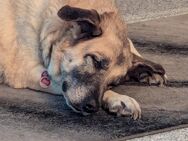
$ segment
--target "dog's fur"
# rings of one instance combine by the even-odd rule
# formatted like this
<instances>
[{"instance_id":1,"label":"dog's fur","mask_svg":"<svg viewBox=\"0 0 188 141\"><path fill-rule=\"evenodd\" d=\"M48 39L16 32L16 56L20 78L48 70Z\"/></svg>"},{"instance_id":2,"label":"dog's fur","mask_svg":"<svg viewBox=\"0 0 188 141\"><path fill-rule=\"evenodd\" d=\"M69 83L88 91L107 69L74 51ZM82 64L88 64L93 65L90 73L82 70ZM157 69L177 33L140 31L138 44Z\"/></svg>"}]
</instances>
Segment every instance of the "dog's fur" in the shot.
<instances>
[{"instance_id":1,"label":"dog's fur","mask_svg":"<svg viewBox=\"0 0 188 141\"><path fill-rule=\"evenodd\" d=\"M133 99L127 96L118 94L108 89L112 84L119 84L120 80L135 80L137 81L155 79L158 83L158 76L164 80L165 72L162 66L146 60L141 57L134 47L130 39L127 38L127 32L126 25L122 20L115 5L115 0L29 0L2 0L0 3L0 81L14 88L29 88L55 94L63 94L69 106L78 112L86 113L94 111L101 105L106 108L111 112L117 113L119 115L133 115L134 119L140 117L141 112L139 104ZM47 68L53 83L46 90L39 85L41 74ZM62 84L64 88L62 89Z\"/></svg>"}]
</instances>

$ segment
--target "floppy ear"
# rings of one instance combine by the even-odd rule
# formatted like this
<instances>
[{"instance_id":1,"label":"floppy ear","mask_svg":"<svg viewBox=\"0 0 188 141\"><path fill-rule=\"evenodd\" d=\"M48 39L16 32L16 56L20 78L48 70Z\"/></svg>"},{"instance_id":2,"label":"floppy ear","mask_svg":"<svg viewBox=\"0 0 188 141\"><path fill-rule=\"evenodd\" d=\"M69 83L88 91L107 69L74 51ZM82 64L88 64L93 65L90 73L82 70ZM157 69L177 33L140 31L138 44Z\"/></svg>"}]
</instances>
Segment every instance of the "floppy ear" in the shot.
<instances>
[{"instance_id":1,"label":"floppy ear","mask_svg":"<svg viewBox=\"0 0 188 141\"><path fill-rule=\"evenodd\" d=\"M90 38L100 36L102 33L102 31L100 27L100 17L97 11L95 10L89 10L77 8L66 5L59 10L58 15L61 19L66 21L76 23L79 27L80 29L77 36L78 36L77 39Z\"/></svg>"}]
</instances>

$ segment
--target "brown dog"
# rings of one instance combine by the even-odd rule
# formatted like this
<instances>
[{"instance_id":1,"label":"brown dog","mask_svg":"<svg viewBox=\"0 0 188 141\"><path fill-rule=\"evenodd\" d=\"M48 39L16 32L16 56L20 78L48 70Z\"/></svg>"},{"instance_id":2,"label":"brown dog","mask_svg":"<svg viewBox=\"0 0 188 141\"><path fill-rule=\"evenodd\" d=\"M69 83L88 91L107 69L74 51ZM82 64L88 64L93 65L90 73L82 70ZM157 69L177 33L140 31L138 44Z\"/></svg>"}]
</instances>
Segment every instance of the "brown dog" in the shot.
<instances>
[{"instance_id":1,"label":"brown dog","mask_svg":"<svg viewBox=\"0 0 188 141\"><path fill-rule=\"evenodd\" d=\"M84 114L96 112L102 105L110 111L119 115L131 115L136 119L140 117L141 111L139 104L132 98L125 95L121 95L109 90L112 85L117 84L123 79L129 80L132 79L138 81L154 79L161 84L165 82L165 71L162 66L143 59L133 46L132 42L128 39L126 25L122 20L115 5L115 1L111 0L34 0L30 1L20 0L13 1L7 0L0 1L0 81L14 88L29 88L55 94L63 94L67 103L74 111Z\"/></svg>"}]
</instances>

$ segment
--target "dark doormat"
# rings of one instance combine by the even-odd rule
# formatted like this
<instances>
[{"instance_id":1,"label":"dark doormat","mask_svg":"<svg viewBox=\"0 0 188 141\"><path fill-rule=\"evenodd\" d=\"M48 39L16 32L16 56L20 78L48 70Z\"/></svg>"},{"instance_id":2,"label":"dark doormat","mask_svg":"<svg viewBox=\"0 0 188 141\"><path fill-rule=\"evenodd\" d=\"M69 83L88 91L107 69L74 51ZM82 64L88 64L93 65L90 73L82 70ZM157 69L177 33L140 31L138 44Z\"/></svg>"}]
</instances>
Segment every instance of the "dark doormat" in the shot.
<instances>
[{"instance_id":1,"label":"dark doormat","mask_svg":"<svg viewBox=\"0 0 188 141\"><path fill-rule=\"evenodd\" d=\"M7 141L6 137L18 138L19 141L24 140L29 137L36 140L45 141L59 140L68 141L72 140L76 141L97 140L114 140L130 138L129 136L136 135L142 133L148 132L181 125L188 124L188 88L176 88L168 87L160 88L156 87L134 86L121 86L115 89L116 91L130 95L139 101L142 107L142 119L135 121L128 117L116 117L108 115L105 112L101 111L94 115L85 117L74 113L65 105L63 97L59 96L54 96L35 92L28 90L15 90L4 86L0 86L0 135L1 141Z\"/></svg>"}]
</instances>

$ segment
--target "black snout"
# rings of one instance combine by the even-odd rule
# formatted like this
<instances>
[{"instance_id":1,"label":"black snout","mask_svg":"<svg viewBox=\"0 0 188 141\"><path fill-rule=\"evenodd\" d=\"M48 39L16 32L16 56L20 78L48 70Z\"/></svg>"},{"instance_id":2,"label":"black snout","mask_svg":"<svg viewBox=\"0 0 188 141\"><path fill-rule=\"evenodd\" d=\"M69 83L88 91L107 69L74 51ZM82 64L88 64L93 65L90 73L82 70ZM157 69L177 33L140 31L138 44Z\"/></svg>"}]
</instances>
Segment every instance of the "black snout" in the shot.
<instances>
[{"instance_id":1,"label":"black snout","mask_svg":"<svg viewBox=\"0 0 188 141\"><path fill-rule=\"evenodd\" d=\"M83 111L87 113L94 113L98 111L99 109L99 105L97 101L93 99L88 101L87 101L82 108Z\"/></svg>"}]
</instances>

